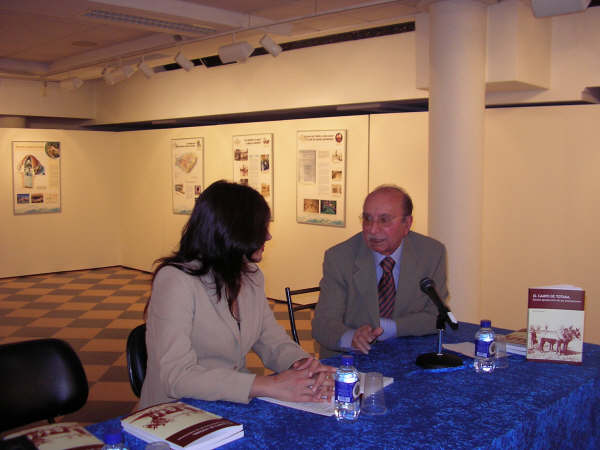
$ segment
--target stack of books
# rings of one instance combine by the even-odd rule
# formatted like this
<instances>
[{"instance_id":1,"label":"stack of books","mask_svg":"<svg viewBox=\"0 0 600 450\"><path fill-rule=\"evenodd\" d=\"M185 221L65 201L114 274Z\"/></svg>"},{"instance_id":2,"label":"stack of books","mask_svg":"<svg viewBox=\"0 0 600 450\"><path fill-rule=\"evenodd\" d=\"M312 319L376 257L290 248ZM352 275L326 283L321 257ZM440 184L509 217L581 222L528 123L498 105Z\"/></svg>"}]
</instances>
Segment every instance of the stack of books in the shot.
<instances>
[{"instance_id":1,"label":"stack of books","mask_svg":"<svg viewBox=\"0 0 600 450\"><path fill-rule=\"evenodd\" d=\"M171 402L149 407L131 414L121 420L123 429L146 442L166 442L172 449L211 449L243 437L244 433L242 425L182 402Z\"/></svg>"},{"instance_id":2,"label":"stack of books","mask_svg":"<svg viewBox=\"0 0 600 450\"><path fill-rule=\"evenodd\" d=\"M504 336L504 339L506 343L506 352L508 353L526 356L527 352L527 329L524 328L517 331L515 331Z\"/></svg>"}]
</instances>

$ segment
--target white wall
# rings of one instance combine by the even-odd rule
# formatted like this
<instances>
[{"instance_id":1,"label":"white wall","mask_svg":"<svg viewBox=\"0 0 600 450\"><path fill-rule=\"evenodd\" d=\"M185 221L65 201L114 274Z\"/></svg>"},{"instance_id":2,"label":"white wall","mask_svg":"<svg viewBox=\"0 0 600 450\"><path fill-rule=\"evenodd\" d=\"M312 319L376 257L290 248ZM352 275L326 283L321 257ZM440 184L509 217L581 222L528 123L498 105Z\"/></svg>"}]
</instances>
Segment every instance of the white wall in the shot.
<instances>
[{"instance_id":1,"label":"white wall","mask_svg":"<svg viewBox=\"0 0 600 450\"><path fill-rule=\"evenodd\" d=\"M600 294L600 279L597 275L600 241L597 237L600 226L600 178L598 174L600 159L596 135L600 117L600 105L488 110L486 114L486 135L484 159L484 203L483 216L481 316L489 317L496 325L511 328L526 327L527 307L527 288L555 284L573 284L586 289L586 303L585 340L600 344L600 330L595 325L600 319L600 308L597 299Z\"/></svg>"},{"instance_id":2,"label":"white wall","mask_svg":"<svg viewBox=\"0 0 600 450\"><path fill-rule=\"evenodd\" d=\"M61 90L56 82L50 82L46 83L42 81L9 79L0 79L0 115L17 116L32 116L66 118L78 118L83 119L96 117L96 82L86 83L80 88L72 91Z\"/></svg>"},{"instance_id":3,"label":"white wall","mask_svg":"<svg viewBox=\"0 0 600 450\"><path fill-rule=\"evenodd\" d=\"M371 115L370 124L369 190L370 191L379 185L392 183L403 187L410 195L414 203L413 216L413 230L425 234L427 233L428 217L428 113L424 112L417 113Z\"/></svg>"},{"instance_id":4,"label":"white wall","mask_svg":"<svg viewBox=\"0 0 600 450\"><path fill-rule=\"evenodd\" d=\"M487 104L501 104L537 102L568 101L581 100L581 92L586 86L599 86L598 74L600 70L600 60L598 53L600 46L600 7L593 7L588 9L583 13L570 14L552 17L552 31L550 81L550 88L524 91L502 92L488 92L486 99Z\"/></svg>"},{"instance_id":5,"label":"white wall","mask_svg":"<svg viewBox=\"0 0 600 450\"><path fill-rule=\"evenodd\" d=\"M267 296L284 299L284 287L301 288L316 285L320 279L323 253L325 249L360 231L359 216L362 210L362 201L368 191L368 116L358 116L269 122L122 133L123 194L121 198L122 226L122 261L123 265L151 271L153 261L172 252L178 244L182 227L189 216L172 214L170 159L170 140L176 138L204 137L205 185L220 179L233 180L233 159L232 136L244 134L273 133L274 201L274 218L269 229L274 239L267 243L261 268L265 272ZM301 224L296 224L296 131L301 130L325 129L346 129L348 138L347 159L346 228Z\"/></svg>"},{"instance_id":6,"label":"white wall","mask_svg":"<svg viewBox=\"0 0 600 450\"><path fill-rule=\"evenodd\" d=\"M149 120L268 110L423 97L424 93L415 89L414 32L302 49L282 53L277 58L267 55L251 58L245 63L220 66L208 69L199 65L191 71L177 70L157 74L149 80L139 73L128 80L113 86L98 83L98 112L95 122L107 123Z\"/></svg>"},{"instance_id":7,"label":"white wall","mask_svg":"<svg viewBox=\"0 0 600 450\"><path fill-rule=\"evenodd\" d=\"M4 277L116 265L120 263L120 215L121 179L118 135L114 133L51 130L5 129L0 128L0 235L0 277ZM13 216L12 157L11 141L61 141L62 213L22 215Z\"/></svg>"}]
</instances>

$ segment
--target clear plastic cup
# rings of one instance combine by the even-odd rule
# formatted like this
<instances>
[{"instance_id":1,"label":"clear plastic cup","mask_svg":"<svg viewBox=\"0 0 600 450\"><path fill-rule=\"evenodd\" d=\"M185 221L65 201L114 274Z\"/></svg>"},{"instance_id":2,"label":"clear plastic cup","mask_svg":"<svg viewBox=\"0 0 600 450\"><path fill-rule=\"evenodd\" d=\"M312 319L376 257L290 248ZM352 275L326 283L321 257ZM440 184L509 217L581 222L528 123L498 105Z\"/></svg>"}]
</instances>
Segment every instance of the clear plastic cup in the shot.
<instances>
[{"instance_id":1,"label":"clear plastic cup","mask_svg":"<svg viewBox=\"0 0 600 450\"><path fill-rule=\"evenodd\" d=\"M495 368L507 368L509 365L508 354L506 350L506 338L504 335L500 335L496 334L495 339L495 347L496 351L495 360Z\"/></svg>"},{"instance_id":2,"label":"clear plastic cup","mask_svg":"<svg viewBox=\"0 0 600 450\"><path fill-rule=\"evenodd\" d=\"M385 400L383 385L383 374L376 372L369 372L365 375L364 384L364 390L361 405L361 413L369 415L383 415L387 410Z\"/></svg>"}]
</instances>

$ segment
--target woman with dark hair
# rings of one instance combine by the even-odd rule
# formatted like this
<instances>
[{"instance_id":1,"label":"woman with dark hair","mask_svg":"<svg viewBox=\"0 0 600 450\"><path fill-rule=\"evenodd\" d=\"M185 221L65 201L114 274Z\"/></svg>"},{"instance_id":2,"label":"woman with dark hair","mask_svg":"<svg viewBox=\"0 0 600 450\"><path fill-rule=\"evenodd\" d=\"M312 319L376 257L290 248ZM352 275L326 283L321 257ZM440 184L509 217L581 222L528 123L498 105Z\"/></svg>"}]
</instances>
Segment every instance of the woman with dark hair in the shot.
<instances>
[{"instance_id":1,"label":"woman with dark hair","mask_svg":"<svg viewBox=\"0 0 600 450\"><path fill-rule=\"evenodd\" d=\"M266 396L289 401L329 401L332 393L334 368L325 366L302 350L276 321L265 297L263 275L256 263L261 260L265 242L271 238L268 229L270 218L269 208L263 197L252 188L219 180L210 186L198 198L191 216L183 230L179 248L173 255L159 259L154 273L151 298L146 306L146 339L148 354L147 370L139 404L140 408L185 397L246 403L255 396ZM256 376L245 369L245 356L251 349L259 355L266 367L277 373L271 376Z\"/></svg>"}]
</instances>

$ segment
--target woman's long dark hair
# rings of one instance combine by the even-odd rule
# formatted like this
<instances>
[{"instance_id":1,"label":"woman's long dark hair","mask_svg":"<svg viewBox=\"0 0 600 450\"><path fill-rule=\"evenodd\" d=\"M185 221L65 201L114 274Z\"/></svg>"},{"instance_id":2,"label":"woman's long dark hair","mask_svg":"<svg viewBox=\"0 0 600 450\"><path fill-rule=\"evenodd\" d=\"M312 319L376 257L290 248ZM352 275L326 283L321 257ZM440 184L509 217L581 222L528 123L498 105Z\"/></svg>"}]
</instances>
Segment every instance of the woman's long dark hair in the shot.
<instances>
[{"instance_id":1,"label":"woman's long dark hair","mask_svg":"<svg viewBox=\"0 0 600 450\"><path fill-rule=\"evenodd\" d=\"M249 266L253 254L263 246L267 239L270 216L269 206L261 195L250 187L221 180L210 185L197 199L191 216L183 230L178 250L171 255L157 260L158 266L154 272L153 279L161 268L171 265L192 275L199 276L212 272L218 299L220 300L223 287L229 307L239 294L243 274L252 270ZM199 267L189 267L191 261L199 261Z\"/></svg>"}]
</instances>

